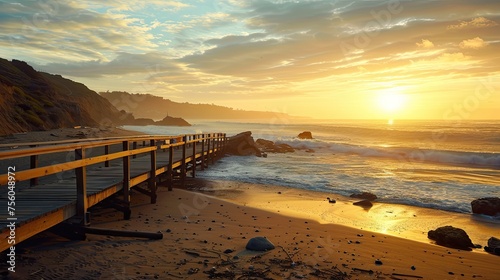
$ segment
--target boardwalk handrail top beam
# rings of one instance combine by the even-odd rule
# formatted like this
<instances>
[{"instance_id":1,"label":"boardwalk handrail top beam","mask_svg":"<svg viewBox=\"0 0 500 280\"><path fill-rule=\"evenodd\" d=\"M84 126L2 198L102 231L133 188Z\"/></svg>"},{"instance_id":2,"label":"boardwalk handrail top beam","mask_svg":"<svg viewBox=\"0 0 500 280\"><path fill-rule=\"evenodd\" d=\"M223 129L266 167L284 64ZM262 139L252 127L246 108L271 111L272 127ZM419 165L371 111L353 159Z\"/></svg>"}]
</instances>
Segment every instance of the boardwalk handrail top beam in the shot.
<instances>
[{"instance_id":1,"label":"boardwalk handrail top beam","mask_svg":"<svg viewBox=\"0 0 500 280\"><path fill-rule=\"evenodd\" d=\"M16 181L24 181L34 178L41 177L53 174L78 168L129 156L150 152L159 149L167 149L170 147L176 147L191 143L195 143L210 139L215 139L225 134L219 133L213 134L195 134L176 136L167 136L165 135L141 137L123 137L110 140L98 140L67 144L53 145L20 149L16 150L8 150L0 151L0 160L5 160L22 157L36 156L46 154L64 152L73 152L78 149L85 149L120 144L124 142L147 141L162 141L166 143L158 146L151 146L140 148L104 155L97 156L45 166L16 172ZM194 136L201 135L202 137L195 140L170 143L172 139L186 139L186 136ZM8 174L0 174L0 186L6 185L8 181Z\"/></svg>"},{"instance_id":2,"label":"boardwalk handrail top beam","mask_svg":"<svg viewBox=\"0 0 500 280\"><path fill-rule=\"evenodd\" d=\"M121 144L123 141L127 140L130 142L149 141L151 140L164 141L181 138L183 136L175 136L157 135L153 136L149 135L147 136L133 137L119 137L111 139L106 138L102 139L97 138L93 139L87 139L80 141L75 141L71 140L68 142L64 141L46 142L27 143L9 144L2 144L0 147L7 147L18 146L29 147L31 148L16 149L12 149L0 151L0 160L3 160L28 156L70 151L81 148L88 148L99 147L109 145ZM168 148L168 145L173 145L178 146L183 144L185 142L178 142L170 144L165 143L161 148ZM193 143L205 139L212 139L215 137L205 137L187 142L188 143ZM204 136L209 134L200 134Z\"/></svg>"}]
</instances>

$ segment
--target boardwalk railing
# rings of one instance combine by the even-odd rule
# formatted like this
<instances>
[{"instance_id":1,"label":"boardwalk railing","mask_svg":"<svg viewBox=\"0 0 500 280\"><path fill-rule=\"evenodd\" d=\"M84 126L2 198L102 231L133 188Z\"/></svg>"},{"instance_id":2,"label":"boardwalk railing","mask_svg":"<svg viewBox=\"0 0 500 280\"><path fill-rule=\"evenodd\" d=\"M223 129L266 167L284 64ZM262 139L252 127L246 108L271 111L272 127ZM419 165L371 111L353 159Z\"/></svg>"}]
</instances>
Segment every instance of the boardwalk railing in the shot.
<instances>
[{"instance_id":1,"label":"boardwalk railing","mask_svg":"<svg viewBox=\"0 0 500 280\"><path fill-rule=\"evenodd\" d=\"M130 205L130 192L132 188L151 197L151 203L156 203L156 191L158 186L166 186L171 191L174 181L183 185L188 171L194 176L198 165L203 169L223 154L227 140L226 135L222 133L171 136L145 136L118 138L76 140L5 145L0 145L0 212L0 252L36 234L69 219L82 225L88 225L90 221L87 209L108 198L113 201L113 206L123 212L125 219L129 219L131 214Z\"/></svg>"}]
</instances>

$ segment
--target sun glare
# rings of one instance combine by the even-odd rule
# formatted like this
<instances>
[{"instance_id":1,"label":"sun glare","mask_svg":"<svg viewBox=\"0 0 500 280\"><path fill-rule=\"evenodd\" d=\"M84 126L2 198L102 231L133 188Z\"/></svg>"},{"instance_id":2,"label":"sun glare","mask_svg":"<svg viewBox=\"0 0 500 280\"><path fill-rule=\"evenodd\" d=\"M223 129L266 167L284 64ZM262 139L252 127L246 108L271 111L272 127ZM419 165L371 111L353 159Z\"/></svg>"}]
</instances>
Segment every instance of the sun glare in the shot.
<instances>
[{"instance_id":1,"label":"sun glare","mask_svg":"<svg viewBox=\"0 0 500 280\"><path fill-rule=\"evenodd\" d=\"M385 112L389 113L393 113L401 110L404 108L406 101L406 95L400 93L396 90L391 90L380 93L378 96L378 104L380 108L381 109Z\"/></svg>"}]
</instances>

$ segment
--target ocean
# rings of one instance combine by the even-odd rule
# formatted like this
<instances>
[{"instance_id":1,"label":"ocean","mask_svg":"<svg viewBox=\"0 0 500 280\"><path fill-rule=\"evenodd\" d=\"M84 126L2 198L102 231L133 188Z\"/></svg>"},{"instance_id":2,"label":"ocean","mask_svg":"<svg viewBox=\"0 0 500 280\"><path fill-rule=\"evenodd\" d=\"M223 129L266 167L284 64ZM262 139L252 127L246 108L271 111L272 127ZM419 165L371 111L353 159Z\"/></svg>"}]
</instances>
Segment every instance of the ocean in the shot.
<instances>
[{"instance_id":1,"label":"ocean","mask_svg":"<svg viewBox=\"0 0 500 280\"><path fill-rule=\"evenodd\" d=\"M173 135L189 133L224 132L230 136L245 131L251 131L255 140L261 138L291 145L297 152L282 154L269 153L267 157L256 157L228 156L219 161L216 167L197 173L197 177L215 180L227 180L290 187L325 192L325 197L337 194L347 196L351 194L366 191L377 195L379 202L409 205L462 213L471 213L471 201L480 197L500 197L500 121L395 121L391 123L384 121L341 120L333 121L307 121L295 122L277 119L263 122L192 121L193 127L124 126L125 129L140 131L149 134ZM312 131L313 140L298 140L297 135L304 131Z\"/></svg>"}]
</instances>

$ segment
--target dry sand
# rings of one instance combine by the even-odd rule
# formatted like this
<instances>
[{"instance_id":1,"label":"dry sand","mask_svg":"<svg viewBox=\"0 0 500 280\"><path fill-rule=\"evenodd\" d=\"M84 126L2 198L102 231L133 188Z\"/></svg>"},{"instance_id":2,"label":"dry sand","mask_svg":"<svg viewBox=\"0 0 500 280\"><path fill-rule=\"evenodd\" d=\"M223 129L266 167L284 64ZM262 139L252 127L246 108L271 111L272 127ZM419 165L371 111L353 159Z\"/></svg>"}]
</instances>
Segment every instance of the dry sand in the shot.
<instances>
[{"instance_id":1,"label":"dry sand","mask_svg":"<svg viewBox=\"0 0 500 280\"><path fill-rule=\"evenodd\" d=\"M44 232L17 246L16 273L7 273L5 261L1 267L4 279L266 279L499 279L498 266L500 257L485 253L480 250L464 251L433 245L426 237L427 230L448 224L464 228L475 242L484 245L487 238L499 234L499 226L476 222L470 216L397 205L376 204L368 211L352 205L352 199L335 195L336 204L329 204L325 194L280 187L253 185L235 182L215 182L195 179L188 182L189 190L174 189L171 193L160 187L157 204L150 204L148 197L132 191L132 217L129 221L122 220L122 214L114 209L99 207L92 208L92 227L134 231L163 232L163 240L94 235L88 234L86 241L72 241L50 232ZM141 134L119 129L104 130L85 128L12 135L0 139L1 143L32 142L69 139L134 135ZM278 247L261 255L244 249L248 240L258 236L266 237Z\"/></svg>"},{"instance_id":2,"label":"dry sand","mask_svg":"<svg viewBox=\"0 0 500 280\"><path fill-rule=\"evenodd\" d=\"M112 209L92 209L92 226L101 228L155 232L161 231L164 235L163 240L148 240L137 238L104 236L87 234L87 241L71 241L47 232L38 235L19 248L16 272L10 274L10 279L206 279L210 277L218 279L420 279L498 279L498 257L484 253L457 250L359 229L338 224L322 224L317 221L286 211L265 210L230 201L235 198L250 197L267 203L270 196L253 189L218 190L212 193L225 198L219 198L201 193L178 189L169 192L164 188L159 188L158 204L149 204L147 196L134 192L132 196L132 220L124 221L120 212ZM245 250L248 239L263 235L278 247L264 254L258 254ZM288 201L301 207L311 207L309 198L296 199L294 195L288 196L287 190L283 190L276 201L269 200L269 204L279 201ZM203 187L206 183L193 181L188 184L193 188ZM326 201L314 201L314 205L325 204Z\"/></svg>"}]
</instances>

